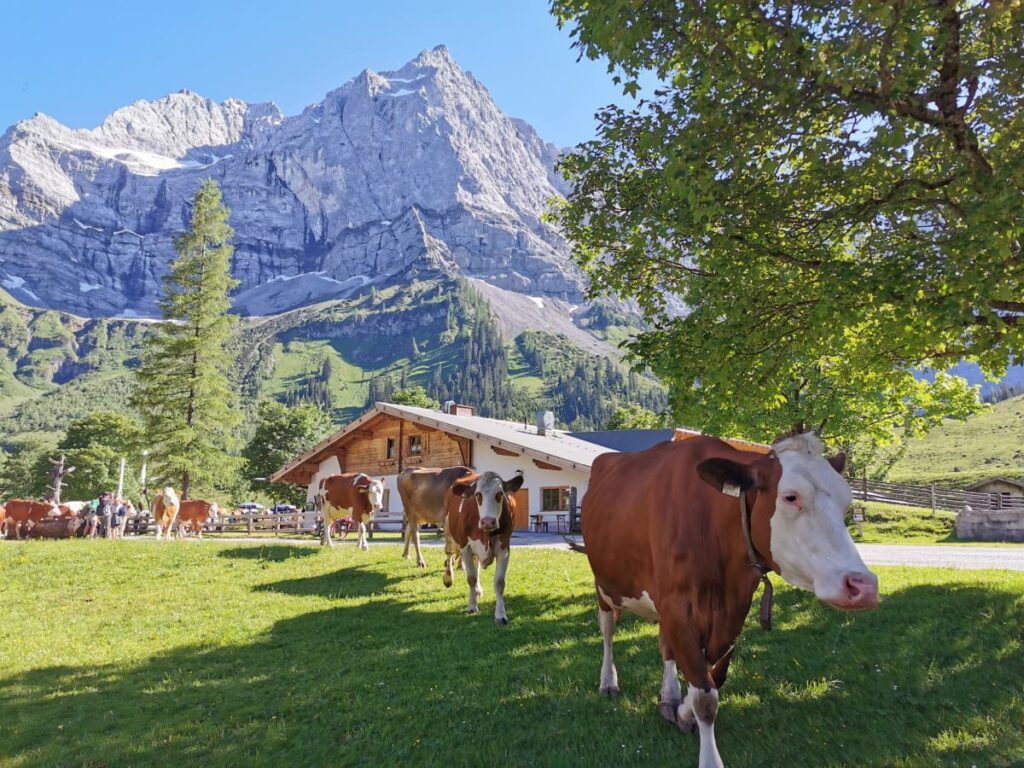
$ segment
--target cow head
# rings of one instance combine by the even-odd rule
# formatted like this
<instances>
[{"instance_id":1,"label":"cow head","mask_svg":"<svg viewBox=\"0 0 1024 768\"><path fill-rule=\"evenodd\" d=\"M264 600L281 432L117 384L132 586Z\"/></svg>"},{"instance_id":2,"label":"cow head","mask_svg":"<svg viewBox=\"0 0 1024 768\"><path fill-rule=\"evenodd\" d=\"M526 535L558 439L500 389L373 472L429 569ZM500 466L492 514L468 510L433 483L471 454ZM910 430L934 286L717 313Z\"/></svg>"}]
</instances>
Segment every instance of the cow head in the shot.
<instances>
[{"instance_id":1,"label":"cow head","mask_svg":"<svg viewBox=\"0 0 1024 768\"><path fill-rule=\"evenodd\" d=\"M384 477L379 480L372 479L365 475L361 475L356 478L355 482L359 495L365 495L370 506L371 512L380 512L383 508L384 482Z\"/></svg>"},{"instance_id":2,"label":"cow head","mask_svg":"<svg viewBox=\"0 0 1024 768\"><path fill-rule=\"evenodd\" d=\"M489 534L499 529L502 514L508 509L511 515L511 506L508 501L508 494L514 493L520 489L524 481L523 474L518 474L506 482L495 472L487 471L475 477L471 476L462 479L453 484L451 490L455 495L465 498L474 497L478 506L479 514L479 527Z\"/></svg>"},{"instance_id":3,"label":"cow head","mask_svg":"<svg viewBox=\"0 0 1024 768\"><path fill-rule=\"evenodd\" d=\"M822 441L809 433L785 438L773 445L773 453L748 464L721 458L708 459L697 466L700 477L719 490L731 486L745 492L751 490L758 492L753 514L767 514L770 519L769 551L763 551L763 544L756 547L762 556L766 556L783 579L796 586L812 592L821 600L844 610L862 610L877 607L878 579L864 564L845 525L844 516L853 498L850 489L840 474L845 464L844 453L825 460Z\"/></svg>"}]
</instances>

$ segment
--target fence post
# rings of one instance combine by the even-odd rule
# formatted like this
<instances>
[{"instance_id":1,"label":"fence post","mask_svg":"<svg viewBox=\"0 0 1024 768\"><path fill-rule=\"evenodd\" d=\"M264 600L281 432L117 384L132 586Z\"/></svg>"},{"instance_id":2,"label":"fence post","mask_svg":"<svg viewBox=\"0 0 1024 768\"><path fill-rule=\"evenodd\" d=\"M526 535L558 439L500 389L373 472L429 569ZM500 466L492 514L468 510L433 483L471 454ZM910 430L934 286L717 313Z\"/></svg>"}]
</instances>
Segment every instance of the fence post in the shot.
<instances>
[{"instance_id":1,"label":"fence post","mask_svg":"<svg viewBox=\"0 0 1024 768\"><path fill-rule=\"evenodd\" d=\"M247 519L247 536L252 534L254 525L253 524L253 517L250 515Z\"/></svg>"},{"instance_id":2,"label":"fence post","mask_svg":"<svg viewBox=\"0 0 1024 768\"><path fill-rule=\"evenodd\" d=\"M868 481L867 476L866 469L862 478L862 495L863 501L867 502L868 498Z\"/></svg>"},{"instance_id":3,"label":"fence post","mask_svg":"<svg viewBox=\"0 0 1024 768\"><path fill-rule=\"evenodd\" d=\"M930 499L932 515L934 516L936 513L936 490L934 482L930 486Z\"/></svg>"}]
</instances>

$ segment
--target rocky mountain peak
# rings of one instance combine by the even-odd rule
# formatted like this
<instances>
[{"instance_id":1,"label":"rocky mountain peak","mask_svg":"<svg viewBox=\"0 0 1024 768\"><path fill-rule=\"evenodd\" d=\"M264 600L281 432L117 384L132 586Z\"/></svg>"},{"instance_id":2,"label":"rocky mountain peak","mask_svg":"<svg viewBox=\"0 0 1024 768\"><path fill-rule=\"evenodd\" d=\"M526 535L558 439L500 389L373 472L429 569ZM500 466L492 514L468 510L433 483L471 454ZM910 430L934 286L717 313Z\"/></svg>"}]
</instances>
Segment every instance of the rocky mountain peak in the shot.
<instances>
[{"instance_id":1,"label":"rocky mountain peak","mask_svg":"<svg viewBox=\"0 0 1024 768\"><path fill-rule=\"evenodd\" d=\"M74 130L42 114L18 124L0 143L0 282L25 302L88 314L152 314L167 265L173 257L172 237L188 223L188 203L202 179L213 176L222 187L236 233L234 273L242 282L236 303L240 310L263 315L350 292L368 283L398 279L412 263L460 273L508 290L581 301L581 278L568 258L567 246L541 218L549 201L564 187L552 168L557 151L524 122L504 116L484 86L461 69L444 46L424 51L396 71L364 71L294 117L284 117L273 103L251 105L232 98L219 104L186 89L154 101L141 100L114 112L95 130Z\"/></svg>"}]
</instances>

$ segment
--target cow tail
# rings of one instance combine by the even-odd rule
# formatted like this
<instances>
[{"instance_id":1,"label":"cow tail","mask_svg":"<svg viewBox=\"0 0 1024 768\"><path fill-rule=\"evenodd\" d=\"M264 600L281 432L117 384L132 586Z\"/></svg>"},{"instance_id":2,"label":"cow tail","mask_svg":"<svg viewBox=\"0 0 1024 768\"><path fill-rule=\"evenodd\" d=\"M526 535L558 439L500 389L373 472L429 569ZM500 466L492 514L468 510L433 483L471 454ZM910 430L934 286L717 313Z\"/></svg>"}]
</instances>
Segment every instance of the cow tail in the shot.
<instances>
[{"instance_id":1,"label":"cow tail","mask_svg":"<svg viewBox=\"0 0 1024 768\"><path fill-rule=\"evenodd\" d=\"M583 543L577 539L571 538L568 536L563 536L564 540L568 546L569 550L577 553L586 554L586 549Z\"/></svg>"}]
</instances>

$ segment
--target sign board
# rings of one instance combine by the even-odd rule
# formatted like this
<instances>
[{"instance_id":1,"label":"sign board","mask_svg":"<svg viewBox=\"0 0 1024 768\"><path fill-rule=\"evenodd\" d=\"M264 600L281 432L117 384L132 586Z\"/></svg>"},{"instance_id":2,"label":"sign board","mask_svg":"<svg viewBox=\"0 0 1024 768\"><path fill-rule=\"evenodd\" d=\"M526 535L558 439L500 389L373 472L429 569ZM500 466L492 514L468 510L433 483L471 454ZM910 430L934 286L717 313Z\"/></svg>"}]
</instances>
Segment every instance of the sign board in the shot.
<instances>
[{"instance_id":1,"label":"sign board","mask_svg":"<svg viewBox=\"0 0 1024 768\"><path fill-rule=\"evenodd\" d=\"M852 516L853 522L858 523L864 523L865 521L866 511L864 507L859 505L857 505L852 508Z\"/></svg>"}]
</instances>

